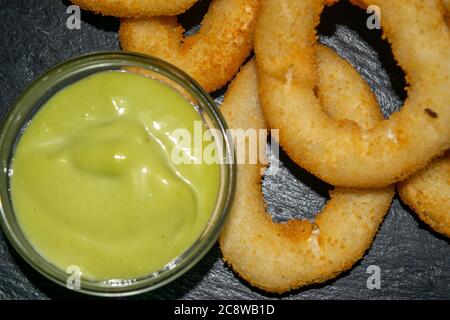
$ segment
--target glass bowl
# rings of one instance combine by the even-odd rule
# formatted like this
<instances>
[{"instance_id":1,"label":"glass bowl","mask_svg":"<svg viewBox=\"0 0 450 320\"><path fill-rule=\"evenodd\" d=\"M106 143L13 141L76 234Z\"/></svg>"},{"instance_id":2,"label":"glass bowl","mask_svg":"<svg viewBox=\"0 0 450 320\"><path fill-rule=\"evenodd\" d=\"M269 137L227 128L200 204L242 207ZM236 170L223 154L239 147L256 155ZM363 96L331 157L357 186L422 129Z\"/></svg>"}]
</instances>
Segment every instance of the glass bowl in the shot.
<instances>
[{"instance_id":1,"label":"glass bowl","mask_svg":"<svg viewBox=\"0 0 450 320\"><path fill-rule=\"evenodd\" d=\"M11 162L14 154L16 144L26 126L40 107L59 90L83 78L98 72L112 70L125 70L138 71L166 83L184 95L201 114L208 126L219 132L222 143L218 144L221 161L221 174L219 192L215 207L206 227L193 245L182 254L165 265L162 269L140 278L130 279L95 281L81 277L77 291L97 296L123 296L137 294L158 288L179 277L195 265L210 249L217 240L228 212L235 186L235 169L233 163L233 149L231 140L227 133L227 126L212 98L188 75L174 66L153 57L134 53L116 52L99 52L77 57L54 67L34 81L23 93L16 102L7 116L0 129L0 161L1 165L0 176L0 224L7 238L18 253L38 272L59 285L67 287L68 279L71 275L60 269L42 257L24 235L14 213L10 191Z\"/></svg>"}]
</instances>

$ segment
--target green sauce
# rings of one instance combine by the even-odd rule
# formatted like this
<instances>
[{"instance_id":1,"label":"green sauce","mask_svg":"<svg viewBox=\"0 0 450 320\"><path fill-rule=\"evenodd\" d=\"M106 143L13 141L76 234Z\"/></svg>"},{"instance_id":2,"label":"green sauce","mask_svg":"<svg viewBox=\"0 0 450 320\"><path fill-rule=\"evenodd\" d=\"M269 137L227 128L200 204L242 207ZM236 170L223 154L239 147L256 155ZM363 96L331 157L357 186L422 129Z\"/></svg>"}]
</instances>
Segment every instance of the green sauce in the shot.
<instances>
[{"instance_id":1,"label":"green sauce","mask_svg":"<svg viewBox=\"0 0 450 320\"><path fill-rule=\"evenodd\" d=\"M172 148L180 142L171 135L176 129L184 128L193 135L195 121L201 121L200 115L189 102L173 89L157 81L135 73L109 71L94 74L71 85L56 93L35 115L19 140L12 162L11 192L14 209L24 234L44 258L63 270L72 265L80 266L84 278L96 280L137 278L158 270L185 251L195 242L206 226L216 203L220 180L220 168L218 164L175 164L171 159ZM194 155L193 148L182 151Z\"/></svg>"}]
</instances>

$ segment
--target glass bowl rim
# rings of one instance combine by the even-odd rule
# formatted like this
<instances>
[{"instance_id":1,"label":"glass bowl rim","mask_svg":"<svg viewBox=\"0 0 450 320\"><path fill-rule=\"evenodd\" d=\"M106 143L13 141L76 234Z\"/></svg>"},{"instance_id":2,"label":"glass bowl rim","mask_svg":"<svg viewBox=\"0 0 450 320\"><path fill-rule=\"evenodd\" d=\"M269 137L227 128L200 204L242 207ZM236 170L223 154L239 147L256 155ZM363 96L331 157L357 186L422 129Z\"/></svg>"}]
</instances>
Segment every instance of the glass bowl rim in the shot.
<instances>
[{"instance_id":1,"label":"glass bowl rim","mask_svg":"<svg viewBox=\"0 0 450 320\"><path fill-rule=\"evenodd\" d=\"M108 284L104 281L98 282L81 279L81 288L75 291L95 296L112 297L119 297L139 294L160 288L184 274L202 259L216 242L222 229L230 208L234 196L236 181L236 169L234 163L234 150L232 140L227 131L228 127L225 120L210 95L193 79L186 73L178 68L158 58L139 53L119 51L99 51L77 56L55 65L35 79L18 97L14 102L0 126L0 152L7 147L4 140L14 114L18 111L31 93L45 81L54 77L57 84L68 80L58 78L62 69L73 70L74 73L103 68L105 69L90 73L110 70L114 67L120 68L127 67L141 67L157 73L175 82L202 102L201 108L205 108L208 113L217 124L222 134L225 161L222 165L221 181L225 172L225 188L221 187L221 193L216 201L216 208L211 214L208 224L196 240L188 249L165 265L161 270L147 274L144 278L122 280L134 280L130 283L120 284ZM21 258L37 272L53 282L67 289L66 280L69 275L52 264L38 253L29 242L24 244L22 239L15 233L5 212L3 201L11 201L9 188L6 189L7 199L3 199L3 192L0 196L0 226L7 239ZM3 174L8 175L10 163L9 161L6 168L2 163ZM39 262L31 257L32 253L39 257ZM8 155L10 158L14 152L14 145ZM30 246L35 251L30 253L26 246ZM173 267L168 268L169 264L174 264ZM16 136L16 141L19 137L20 132ZM16 226L21 229L16 220ZM84 78L90 74L79 77ZM213 222L214 216L218 218ZM22 127L27 123L22 122ZM161 275L165 275L161 281ZM47 91L40 94L45 95Z\"/></svg>"}]
</instances>

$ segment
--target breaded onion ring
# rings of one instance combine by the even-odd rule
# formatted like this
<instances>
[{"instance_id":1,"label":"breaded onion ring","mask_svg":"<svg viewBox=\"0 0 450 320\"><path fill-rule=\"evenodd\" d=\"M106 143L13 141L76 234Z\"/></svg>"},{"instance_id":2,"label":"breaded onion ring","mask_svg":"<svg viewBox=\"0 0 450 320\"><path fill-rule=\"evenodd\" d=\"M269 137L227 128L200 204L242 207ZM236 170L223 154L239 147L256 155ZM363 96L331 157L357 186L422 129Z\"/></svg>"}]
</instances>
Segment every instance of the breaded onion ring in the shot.
<instances>
[{"instance_id":1,"label":"breaded onion ring","mask_svg":"<svg viewBox=\"0 0 450 320\"><path fill-rule=\"evenodd\" d=\"M167 15L176 15L182 13L191 7L197 0L138 0L71 0L72 3L81 7L82 9L108 16L125 17L135 17Z\"/></svg>"},{"instance_id":2,"label":"breaded onion ring","mask_svg":"<svg viewBox=\"0 0 450 320\"><path fill-rule=\"evenodd\" d=\"M432 163L425 169L417 173L398 185L398 189L401 199L413 209L423 221L436 231L450 238L450 150L444 158L437 160Z\"/></svg>"},{"instance_id":3,"label":"breaded onion ring","mask_svg":"<svg viewBox=\"0 0 450 320\"><path fill-rule=\"evenodd\" d=\"M319 22L324 5L324 0L288 0L284 1L262 0L262 7L255 39L255 48L258 70L260 96L263 112L270 128L280 129L280 144L290 157L298 164L330 184L345 187L382 187L402 180L425 166L430 161L450 147L450 33L443 17L443 7L438 0L413 0L403 1L381 0L359 0L356 2L367 5L372 4L380 6L382 13L382 23L386 37L392 44L394 54L405 71L410 85L408 97L401 111L368 130L353 124L343 124L327 115L315 94L317 83L317 68L314 51L316 40L315 29Z\"/></svg>"},{"instance_id":4,"label":"breaded onion ring","mask_svg":"<svg viewBox=\"0 0 450 320\"><path fill-rule=\"evenodd\" d=\"M200 31L195 35L183 37L184 30L177 22L176 17L162 17L142 19L123 19L121 25L119 33L121 45L124 50L137 51L158 57L175 65L187 72L209 92L213 91L222 87L232 78L252 50L254 34L259 7L259 0L212 0L209 10L202 23Z\"/></svg>"},{"instance_id":5,"label":"breaded onion ring","mask_svg":"<svg viewBox=\"0 0 450 320\"><path fill-rule=\"evenodd\" d=\"M354 263L360 259L370 245L389 207L393 194L393 187L374 190L336 188L331 194L331 198L323 210L316 218L314 223L304 220L291 220L286 223L275 223L265 211L265 203L261 188L261 165L238 165L236 193L226 225L220 239L220 245L224 259L235 271L251 284L266 291L282 293L309 284L323 282L350 268ZM318 57L320 68L320 84L319 91L327 95L320 94L329 114L339 118L350 116L350 120L341 120L343 124L357 122L364 127L380 121L381 116L374 97L354 69L328 49L318 48ZM230 86L221 109L230 128L252 129L261 129L266 127L258 102L256 68L252 62L245 66ZM350 106L352 113L340 108ZM335 89L335 96L329 92Z\"/></svg>"}]
</instances>

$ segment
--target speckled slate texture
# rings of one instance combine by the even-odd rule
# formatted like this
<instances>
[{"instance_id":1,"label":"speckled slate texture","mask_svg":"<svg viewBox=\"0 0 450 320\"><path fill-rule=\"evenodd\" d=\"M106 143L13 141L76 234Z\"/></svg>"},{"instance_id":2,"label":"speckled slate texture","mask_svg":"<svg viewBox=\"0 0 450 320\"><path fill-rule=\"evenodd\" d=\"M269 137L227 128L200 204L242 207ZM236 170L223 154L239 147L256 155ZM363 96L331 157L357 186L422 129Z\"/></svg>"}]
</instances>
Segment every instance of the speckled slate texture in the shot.
<instances>
[{"instance_id":1,"label":"speckled slate texture","mask_svg":"<svg viewBox=\"0 0 450 320\"><path fill-rule=\"evenodd\" d=\"M367 255L348 272L324 284L310 287L281 296L268 294L252 288L238 278L222 263L220 251L217 246L195 267L181 278L161 289L138 297L145 299L370 299L450 299L450 241L436 234L425 225L396 197L384 223ZM68 2L59 0L0 0L0 119L4 118L11 105L25 87L51 66L77 55L94 51L119 49L117 31L119 24L117 19L97 16L86 12L82 13L81 30L67 30L66 25ZM319 31L321 41L334 49L353 64L375 91L386 116L400 108L405 95L403 74L396 65L387 43L380 40L380 31L370 31L365 28L366 14L345 2L325 11ZM282 154L281 159L284 164L279 174L265 179L263 187L270 211L278 221L295 217L312 218L321 209L327 198L328 186L299 168ZM85 297L57 287L30 269L17 255L0 232L0 299L28 299L81 298ZM366 289L367 269L369 265L378 265L382 272L381 290ZM186 25L192 27L199 22L208 5L208 1L203 1L180 20ZM220 102L224 89L213 95Z\"/></svg>"}]
</instances>

